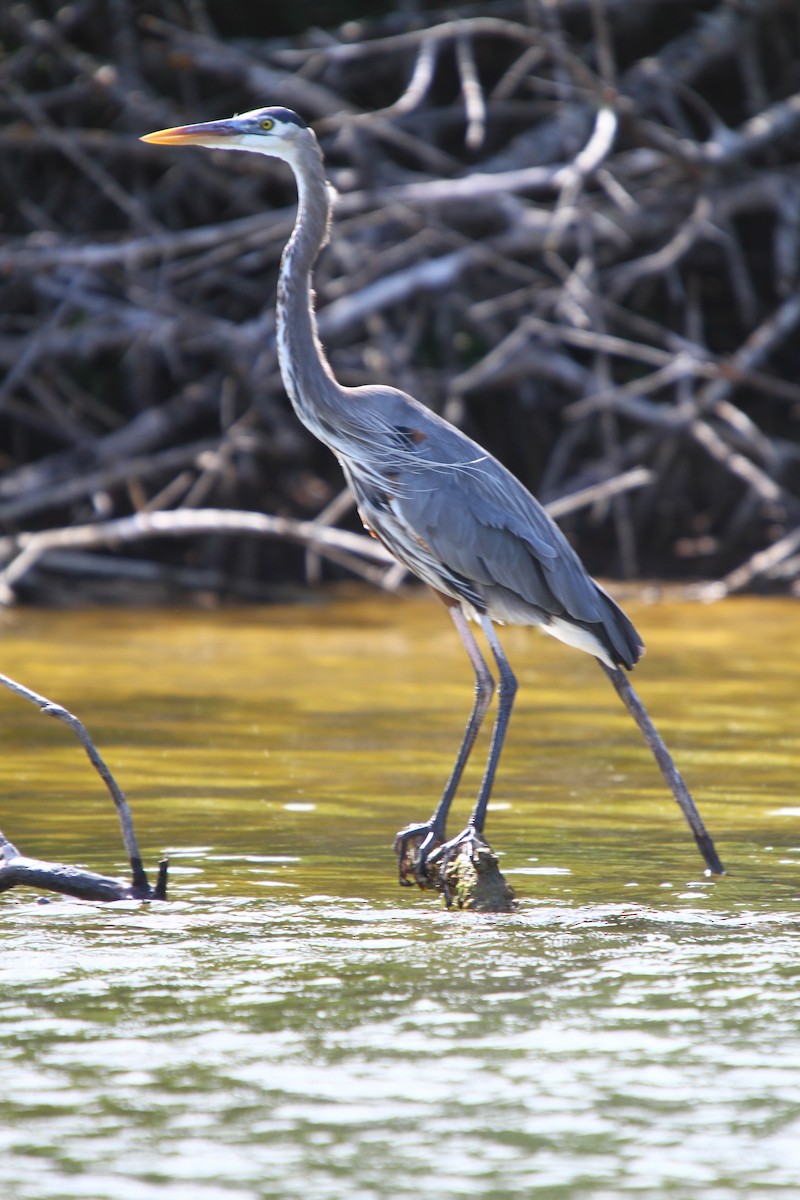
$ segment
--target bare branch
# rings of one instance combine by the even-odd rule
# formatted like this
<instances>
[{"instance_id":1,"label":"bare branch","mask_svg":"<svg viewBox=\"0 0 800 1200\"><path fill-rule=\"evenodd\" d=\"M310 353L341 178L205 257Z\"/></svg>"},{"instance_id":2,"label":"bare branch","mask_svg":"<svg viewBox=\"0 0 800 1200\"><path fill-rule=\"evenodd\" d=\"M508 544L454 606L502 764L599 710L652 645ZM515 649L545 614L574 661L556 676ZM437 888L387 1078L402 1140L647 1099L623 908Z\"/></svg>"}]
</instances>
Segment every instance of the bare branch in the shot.
<instances>
[{"instance_id":1,"label":"bare branch","mask_svg":"<svg viewBox=\"0 0 800 1200\"><path fill-rule=\"evenodd\" d=\"M477 150L483 144L486 130L486 106L470 39L465 33L456 38L456 56L467 123L466 127L465 144L471 150Z\"/></svg>"},{"instance_id":2,"label":"bare branch","mask_svg":"<svg viewBox=\"0 0 800 1200\"><path fill-rule=\"evenodd\" d=\"M259 536L283 538L306 545L323 555L337 555L392 565L395 561L378 542L365 536L306 522L259 513L209 509L180 509L167 512L141 512L134 515L96 524L55 529L0 538L0 557L8 558L16 552L9 564L0 574L0 603L7 603L12 599L14 589L25 575L50 549L99 547L157 537L180 537L209 533L242 533Z\"/></svg>"},{"instance_id":3,"label":"bare branch","mask_svg":"<svg viewBox=\"0 0 800 1200\"><path fill-rule=\"evenodd\" d=\"M142 861L135 835L129 806L122 792L83 724L74 714L7 676L0 674L0 685L36 705L43 714L55 717L69 726L83 747L90 761L107 788L117 811L124 845L132 869L132 883L126 885L117 880L74 868L21 856L16 848L0 834L0 847L3 857L0 873L0 892L22 883L82 898L106 901L125 899L164 899L166 895L166 866L162 864L156 889L150 886Z\"/></svg>"}]
</instances>

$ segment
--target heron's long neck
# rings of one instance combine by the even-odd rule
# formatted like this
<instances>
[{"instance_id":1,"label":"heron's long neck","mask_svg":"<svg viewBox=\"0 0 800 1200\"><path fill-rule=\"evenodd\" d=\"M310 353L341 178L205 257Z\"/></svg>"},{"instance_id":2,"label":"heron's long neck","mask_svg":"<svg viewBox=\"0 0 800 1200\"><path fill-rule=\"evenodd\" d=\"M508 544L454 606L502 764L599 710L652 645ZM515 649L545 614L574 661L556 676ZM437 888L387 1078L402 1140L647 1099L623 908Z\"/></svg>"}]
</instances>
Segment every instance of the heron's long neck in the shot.
<instances>
[{"instance_id":1,"label":"heron's long neck","mask_svg":"<svg viewBox=\"0 0 800 1200\"><path fill-rule=\"evenodd\" d=\"M327 239L331 213L331 197L320 150L312 135L292 164L298 188L298 211L293 233L283 253L277 295L277 343L279 363L283 382L298 417L318 437L335 450L331 435L347 408L342 388L335 381L318 338L311 284L311 271L321 248Z\"/></svg>"}]
</instances>

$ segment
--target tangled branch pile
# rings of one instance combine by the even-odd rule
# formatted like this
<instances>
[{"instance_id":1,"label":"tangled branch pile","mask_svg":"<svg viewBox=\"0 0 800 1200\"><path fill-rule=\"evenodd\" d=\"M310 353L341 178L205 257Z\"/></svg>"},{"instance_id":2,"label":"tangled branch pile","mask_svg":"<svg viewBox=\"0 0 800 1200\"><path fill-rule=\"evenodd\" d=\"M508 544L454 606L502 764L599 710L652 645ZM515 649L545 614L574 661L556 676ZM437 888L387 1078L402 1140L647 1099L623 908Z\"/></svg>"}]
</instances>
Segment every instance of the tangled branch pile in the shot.
<instances>
[{"instance_id":1,"label":"tangled branch pile","mask_svg":"<svg viewBox=\"0 0 800 1200\"><path fill-rule=\"evenodd\" d=\"M753 584L800 588L800 20L796 0L561 0L488 3L454 18L395 16L297 40L220 40L198 1L147 6L79 0L42 20L22 2L1 10L0 233L0 562L5 593L51 598L103 574L255 596L327 558L390 584L399 578L356 528L335 462L301 429L286 402L275 359L274 298L279 257L294 218L294 189L285 167L251 156L156 150L136 140L147 130L276 103L298 109L317 129L340 197L335 234L316 275L320 325L337 377L347 385L382 380L403 387L483 441L560 514L589 568L607 573L716 579L719 592ZM163 534L204 534L165 542Z\"/></svg>"}]
</instances>

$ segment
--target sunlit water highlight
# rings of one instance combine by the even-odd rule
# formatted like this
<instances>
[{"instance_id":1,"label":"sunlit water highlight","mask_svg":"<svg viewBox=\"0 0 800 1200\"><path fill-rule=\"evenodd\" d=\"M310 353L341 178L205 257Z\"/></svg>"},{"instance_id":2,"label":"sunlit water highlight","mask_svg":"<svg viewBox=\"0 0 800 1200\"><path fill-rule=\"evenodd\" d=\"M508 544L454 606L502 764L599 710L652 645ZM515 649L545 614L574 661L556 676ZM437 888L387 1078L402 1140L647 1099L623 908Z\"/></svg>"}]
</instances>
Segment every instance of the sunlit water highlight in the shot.
<instances>
[{"instance_id":1,"label":"sunlit water highlight","mask_svg":"<svg viewBox=\"0 0 800 1200\"><path fill-rule=\"evenodd\" d=\"M525 630L503 634L522 684L488 832L522 901L519 913L494 919L444 913L434 895L397 889L389 844L397 827L428 814L451 763L472 693L469 667L440 607L421 598L344 597L316 605L220 613L11 613L2 630L3 670L80 714L130 798L147 866L170 851L172 899L167 905L101 907L13 892L0 897L0 1010L4 1065L0 1098L3 1195L12 1200L230 1200L416 1197L567 1200L661 1197L712 1200L800 1196L800 666L797 605L774 601L629 607L649 646L635 682L686 774L731 875L705 880L691 839L620 704L591 660ZM125 873L113 808L67 729L2 692L3 788L1 827L23 852ZM463 821L480 771L476 762L458 810Z\"/></svg>"}]
</instances>

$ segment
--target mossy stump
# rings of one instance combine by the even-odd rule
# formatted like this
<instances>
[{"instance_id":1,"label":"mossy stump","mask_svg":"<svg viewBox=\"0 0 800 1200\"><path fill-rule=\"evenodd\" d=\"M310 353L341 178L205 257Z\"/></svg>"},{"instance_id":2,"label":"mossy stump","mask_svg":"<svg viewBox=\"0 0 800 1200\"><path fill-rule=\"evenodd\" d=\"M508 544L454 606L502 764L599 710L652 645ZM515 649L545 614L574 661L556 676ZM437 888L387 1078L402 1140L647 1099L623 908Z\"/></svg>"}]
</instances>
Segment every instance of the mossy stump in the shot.
<instances>
[{"instance_id":1,"label":"mossy stump","mask_svg":"<svg viewBox=\"0 0 800 1200\"><path fill-rule=\"evenodd\" d=\"M519 907L514 891L499 870L498 858L487 843L473 839L465 843L444 865L437 861L426 863L424 886L440 891L444 896L448 908L452 907L473 912L488 913L513 912ZM419 840L407 843L404 867L409 878L414 878Z\"/></svg>"},{"instance_id":2,"label":"mossy stump","mask_svg":"<svg viewBox=\"0 0 800 1200\"><path fill-rule=\"evenodd\" d=\"M445 865L444 869L436 871L438 887L444 892L448 905L473 912L490 913L515 911L518 906L514 891L500 871L497 857L488 844L482 843L471 846L467 845Z\"/></svg>"}]
</instances>

